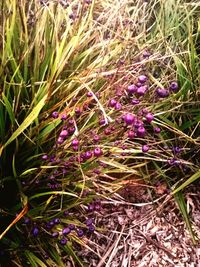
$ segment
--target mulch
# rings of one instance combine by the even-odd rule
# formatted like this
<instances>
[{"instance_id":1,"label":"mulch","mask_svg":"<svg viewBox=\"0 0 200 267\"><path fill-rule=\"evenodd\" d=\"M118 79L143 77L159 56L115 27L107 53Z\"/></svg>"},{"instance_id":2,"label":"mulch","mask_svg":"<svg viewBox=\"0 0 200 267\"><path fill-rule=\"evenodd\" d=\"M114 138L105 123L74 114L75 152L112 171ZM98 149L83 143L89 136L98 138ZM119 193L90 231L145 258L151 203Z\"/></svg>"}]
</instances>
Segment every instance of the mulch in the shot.
<instances>
[{"instance_id":1,"label":"mulch","mask_svg":"<svg viewBox=\"0 0 200 267\"><path fill-rule=\"evenodd\" d=\"M137 202L128 202L123 195L115 194L112 199L108 199L103 202L103 207L101 214L97 214L96 224L104 230L96 231L92 240L88 241L88 245L91 249L84 249L78 253L84 260L87 265L91 267L159 267L165 266L172 267L200 267L200 244L198 240L200 240L200 186L194 185L189 187L185 193L185 199L190 216L194 233L195 233L197 241L196 245L192 244L192 239L177 205L174 198L168 193L160 194L153 202L149 201L149 197L143 193L140 200L132 198ZM138 195L138 187L136 191Z\"/></svg>"}]
</instances>

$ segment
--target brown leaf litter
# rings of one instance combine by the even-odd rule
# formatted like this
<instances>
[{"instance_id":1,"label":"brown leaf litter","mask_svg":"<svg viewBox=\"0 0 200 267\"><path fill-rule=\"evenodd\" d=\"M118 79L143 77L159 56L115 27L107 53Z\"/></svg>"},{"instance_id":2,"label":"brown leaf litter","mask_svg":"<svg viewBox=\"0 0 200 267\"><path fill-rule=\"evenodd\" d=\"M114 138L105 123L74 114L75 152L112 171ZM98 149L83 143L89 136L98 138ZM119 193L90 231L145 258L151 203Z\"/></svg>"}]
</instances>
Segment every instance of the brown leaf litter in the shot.
<instances>
[{"instance_id":1,"label":"brown leaf litter","mask_svg":"<svg viewBox=\"0 0 200 267\"><path fill-rule=\"evenodd\" d=\"M93 252L85 249L78 254L84 259L86 266L95 267L162 267L166 266L171 267L200 267L200 243L197 241L197 245L193 245L188 231L173 197L168 193L164 193L166 190L164 183L156 194L157 198L152 203L144 192L140 202L137 198L139 188L137 188L135 196L131 199L137 202L129 201L125 200L125 195L116 194L112 199L108 199L103 203L103 207L101 214L97 215L96 224L106 230L104 231L97 231L92 241L88 241L88 245L92 248ZM196 186L191 186L185 194L185 197L192 224L193 230L197 239L200 239L200 189Z\"/></svg>"}]
</instances>

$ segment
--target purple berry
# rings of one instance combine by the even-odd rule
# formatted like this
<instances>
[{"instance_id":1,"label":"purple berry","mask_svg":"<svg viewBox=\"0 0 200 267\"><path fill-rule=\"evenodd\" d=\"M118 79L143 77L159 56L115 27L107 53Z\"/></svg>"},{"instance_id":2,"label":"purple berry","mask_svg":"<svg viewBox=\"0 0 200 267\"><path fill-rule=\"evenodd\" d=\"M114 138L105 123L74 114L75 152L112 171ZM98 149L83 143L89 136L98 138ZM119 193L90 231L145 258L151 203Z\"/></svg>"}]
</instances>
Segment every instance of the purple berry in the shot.
<instances>
[{"instance_id":1,"label":"purple berry","mask_svg":"<svg viewBox=\"0 0 200 267\"><path fill-rule=\"evenodd\" d=\"M43 160L47 160L48 159L48 155L43 155L42 158Z\"/></svg>"},{"instance_id":2,"label":"purple berry","mask_svg":"<svg viewBox=\"0 0 200 267\"><path fill-rule=\"evenodd\" d=\"M65 140L61 137L60 136L57 140L57 144L62 144L64 141Z\"/></svg>"},{"instance_id":3,"label":"purple berry","mask_svg":"<svg viewBox=\"0 0 200 267\"><path fill-rule=\"evenodd\" d=\"M34 237L38 236L39 232L39 229L36 227L35 226L32 232L32 233Z\"/></svg>"},{"instance_id":4,"label":"purple berry","mask_svg":"<svg viewBox=\"0 0 200 267\"><path fill-rule=\"evenodd\" d=\"M93 224L94 223L94 219L92 218L88 218L85 223L88 227L89 226Z\"/></svg>"},{"instance_id":5,"label":"purple berry","mask_svg":"<svg viewBox=\"0 0 200 267\"><path fill-rule=\"evenodd\" d=\"M161 129L159 127L155 127L154 130L155 133L159 134L161 131Z\"/></svg>"},{"instance_id":6,"label":"purple berry","mask_svg":"<svg viewBox=\"0 0 200 267\"><path fill-rule=\"evenodd\" d=\"M133 105L136 105L140 103L140 100L136 99L132 99L131 102Z\"/></svg>"},{"instance_id":7,"label":"purple berry","mask_svg":"<svg viewBox=\"0 0 200 267\"><path fill-rule=\"evenodd\" d=\"M59 136L64 139L65 138L68 136L68 131L66 130L62 130Z\"/></svg>"},{"instance_id":8,"label":"purple berry","mask_svg":"<svg viewBox=\"0 0 200 267\"><path fill-rule=\"evenodd\" d=\"M123 120L124 118L125 123L128 125L129 125L133 124L135 120L135 116L132 114L125 114Z\"/></svg>"},{"instance_id":9,"label":"purple berry","mask_svg":"<svg viewBox=\"0 0 200 267\"><path fill-rule=\"evenodd\" d=\"M75 113L76 115L80 115L81 114L81 110L80 107L76 107L75 109Z\"/></svg>"},{"instance_id":10,"label":"purple berry","mask_svg":"<svg viewBox=\"0 0 200 267\"><path fill-rule=\"evenodd\" d=\"M59 218L55 218L54 220L54 224L60 224L61 220Z\"/></svg>"},{"instance_id":11,"label":"purple berry","mask_svg":"<svg viewBox=\"0 0 200 267\"><path fill-rule=\"evenodd\" d=\"M161 88L157 88L156 92L157 94L160 98L164 98L169 96L169 91L167 89Z\"/></svg>"},{"instance_id":12,"label":"purple berry","mask_svg":"<svg viewBox=\"0 0 200 267\"><path fill-rule=\"evenodd\" d=\"M137 130L137 136L140 137L144 137L144 136L146 132L145 128L142 126L140 126Z\"/></svg>"},{"instance_id":13,"label":"purple berry","mask_svg":"<svg viewBox=\"0 0 200 267\"><path fill-rule=\"evenodd\" d=\"M60 241L61 246L62 245L66 245L67 243L67 239L66 238L62 238Z\"/></svg>"},{"instance_id":14,"label":"purple berry","mask_svg":"<svg viewBox=\"0 0 200 267\"><path fill-rule=\"evenodd\" d=\"M100 119L99 124L100 125L105 125L106 121L105 123L105 119Z\"/></svg>"},{"instance_id":15,"label":"purple berry","mask_svg":"<svg viewBox=\"0 0 200 267\"><path fill-rule=\"evenodd\" d=\"M92 97L93 95L93 93L91 92L87 92L87 97Z\"/></svg>"},{"instance_id":16,"label":"purple berry","mask_svg":"<svg viewBox=\"0 0 200 267\"><path fill-rule=\"evenodd\" d=\"M179 147L173 147L172 150L175 154L177 154L181 152L181 148Z\"/></svg>"},{"instance_id":17,"label":"purple berry","mask_svg":"<svg viewBox=\"0 0 200 267\"><path fill-rule=\"evenodd\" d=\"M71 231L71 230L68 226L66 229L65 227L62 231L62 234L65 235L69 234Z\"/></svg>"},{"instance_id":18,"label":"purple berry","mask_svg":"<svg viewBox=\"0 0 200 267\"><path fill-rule=\"evenodd\" d=\"M77 146L73 146L73 150L76 151L78 151L79 147Z\"/></svg>"},{"instance_id":19,"label":"purple berry","mask_svg":"<svg viewBox=\"0 0 200 267\"><path fill-rule=\"evenodd\" d=\"M118 101L115 106L116 111L117 110L121 110L122 108L122 106Z\"/></svg>"},{"instance_id":20,"label":"purple berry","mask_svg":"<svg viewBox=\"0 0 200 267\"><path fill-rule=\"evenodd\" d=\"M129 85L127 89L128 93L133 94L137 91L137 86L133 84Z\"/></svg>"},{"instance_id":21,"label":"purple berry","mask_svg":"<svg viewBox=\"0 0 200 267\"><path fill-rule=\"evenodd\" d=\"M145 84L144 86L140 86L137 90L137 94L140 96L144 96L144 95L146 92L148 88Z\"/></svg>"},{"instance_id":22,"label":"purple berry","mask_svg":"<svg viewBox=\"0 0 200 267\"><path fill-rule=\"evenodd\" d=\"M79 140L77 139L73 139L71 143L73 147L74 146L78 146L79 144Z\"/></svg>"},{"instance_id":23,"label":"purple berry","mask_svg":"<svg viewBox=\"0 0 200 267\"><path fill-rule=\"evenodd\" d=\"M142 148L142 152L144 152L144 153L149 151L149 146L147 145L143 145Z\"/></svg>"},{"instance_id":24,"label":"purple berry","mask_svg":"<svg viewBox=\"0 0 200 267\"><path fill-rule=\"evenodd\" d=\"M74 230L75 229L75 225L73 224L69 224L68 226L70 230Z\"/></svg>"},{"instance_id":25,"label":"purple berry","mask_svg":"<svg viewBox=\"0 0 200 267\"><path fill-rule=\"evenodd\" d=\"M69 134L73 134L75 131L75 127L71 127L68 129L69 133Z\"/></svg>"},{"instance_id":26,"label":"purple berry","mask_svg":"<svg viewBox=\"0 0 200 267\"><path fill-rule=\"evenodd\" d=\"M94 232L95 230L95 226L93 225L89 225L88 229L90 232Z\"/></svg>"},{"instance_id":27,"label":"purple berry","mask_svg":"<svg viewBox=\"0 0 200 267\"><path fill-rule=\"evenodd\" d=\"M52 117L55 119L57 119L59 117L59 113L55 111L52 113Z\"/></svg>"},{"instance_id":28,"label":"purple berry","mask_svg":"<svg viewBox=\"0 0 200 267\"><path fill-rule=\"evenodd\" d=\"M66 218L69 214L69 211L65 210L63 214Z\"/></svg>"},{"instance_id":29,"label":"purple berry","mask_svg":"<svg viewBox=\"0 0 200 267\"><path fill-rule=\"evenodd\" d=\"M111 107L115 107L115 106L117 103L118 102L114 99L111 99L109 102L109 106Z\"/></svg>"},{"instance_id":30,"label":"purple berry","mask_svg":"<svg viewBox=\"0 0 200 267\"><path fill-rule=\"evenodd\" d=\"M95 142L99 142L100 138L98 135L94 135L93 139Z\"/></svg>"},{"instance_id":31,"label":"purple berry","mask_svg":"<svg viewBox=\"0 0 200 267\"><path fill-rule=\"evenodd\" d=\"M26 217L25 219L24 217L24 224L27 224L25 225L30 224L30 219Z\"/></svg>"},{"instance_id":32,"label":"purple berry","mask_svg":"<svg viewBox=\"0 0 200 267\"><path fill-rule=\"evenodd\" d=\"M177 82L173 82L170 84L170 88L171 90L176 92L179 88L179 87Z\"/></svg>"},{"instance_id":33,"label":"purple berry","mask_svg":"<svg viewBox=\"0 0 200 267\"><path fill-rule=\"evenodd\" d=\"M84 159L90 159L92 156L92 152L90 151L86 151L84 154Z\"/></svg>"},{"instance_id":34,"label":"purple berry","mask_svg":"<svg viewBox=\"0 0 200 267\"><path fill-rule=\"evenodd\" d=\"M152 113L147 113L145 117L148 123L151 123L154 119L154 117Z\"/></svg>"},{"instance_id":35,"label":"purple berry","mask_svg":"<svg viewBox=\"0 0 200 267\"><path fill-rule=\"evenodd\" d=\"M53 232L51 236L54 238L56 238L60 235L59 234L58 232L54 232L54 234Z\"/></svg>"},{"instance_id":36,"label":"purple berry","mask_svg":"<svg viewBox=\"0 0 200 267\"><path fill-rule=\"evenodd\" d=\"M148 79L149 78L145 75L141 75L138 77L138 81L142 83L145 83Z\"/></svg>"},{"instance_id":37,"label":"purple berry","mask_svg":"<svg viewBox=\"0 0 200 267\"><path fill-rule=\"evenodd\" d=\"M65 121L67 119L67 115L65 114L64 113L61 117L61 120Z\"/></svg>"},{"instance_id":38,"label":"purple berry","mask_svg":"<svg viewBox=\"0 0 200 267\"><path fill-rule=\"evenodd\" d=\"M98 147L97 146L94 150L94 156L98 157L102 155L102 150Z\"/></svg>"},{"instance_id":39,"label":"purple berry","mask_svg":"<svg viewBox=\"0 0 200 267\"><path fill-rule=\"evenodd\" d=\"M77 232L78 237L83 237L84 233L82 229L78 229Z\"/></svg>"},{"instance_id":40,"label":"purple berry","mask_svg":"<svg viewBox=\"0 0 200 267\"><path fill-rule=\"evenodd\" d=\"M128 132L128 136L131 140L132 139L135 137L135 132L131 130L129 130Z\"/></svg>"}]
</instances>

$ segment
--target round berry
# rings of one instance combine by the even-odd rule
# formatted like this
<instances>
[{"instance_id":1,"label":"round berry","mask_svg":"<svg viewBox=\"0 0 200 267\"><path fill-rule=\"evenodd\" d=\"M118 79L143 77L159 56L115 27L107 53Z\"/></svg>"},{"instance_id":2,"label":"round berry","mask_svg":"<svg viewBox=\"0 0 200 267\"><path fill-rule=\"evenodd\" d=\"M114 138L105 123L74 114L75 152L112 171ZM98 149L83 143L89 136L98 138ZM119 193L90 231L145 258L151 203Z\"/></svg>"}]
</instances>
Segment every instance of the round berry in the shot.
<instances>
[{"instance_id":1,"label":"round berry","mask_svg":"<svg viewBox=\"0 0 200 267\"><path fill-rule=\"evenodd\" d=\"M97 146L94 150L94 156L98 157L102 155L102 150L98 147Z\"/></svg>"},{"instance_id":2,"label":"round berry","mask_svg":"<svg viewBox=\"0 0 200 267\"><path fill-rule=\"evenodd\" d=\"M149 146L147 145L143 145L142 148L142 152L144 152L144 153L149 151Z\"/></svg>"},{"instance_id":3,"label":"round berry","mask_svg":"<svg viewBox=\"0 0 200 267\"><path fill-rule=\"evenodd\" d=\"M146 132L145 128L142 126L140 126L137 130L137 136L140 137L144 137L144 136Z\"/></svg>"},{"instance_id":4,"label":"round berry","mask_svg":"<svg viewBox=\"0 0 200 267\"><path fill-rule=\"evenodd\" d=\"M127 125L129 125L133 124L135 120L135 116L132 114L125 114L124 116L124 120Z\"/></svg>"},{"instance_id":5,"label":"round berry","mask_svg":"<svg viewBox=\"0 0 200 267\"><path fill-rule=\"evenodd\" d=\"M156 92L157 94L160 98L164 98L169 96L169 91L167 89L161 88L157 88Z\"/></svg>"},{"instance_id":6,"label":"round berry","mask_svg":"<svg viewBox=\"0 0 200 267\"><path fill-rule=\"evenodd\" d=\"M170 89L173 91L177 91L179 88L178 83L176 82L172 82L170 85Z\"/></svg>"},{"instance_id":7,"label":"round berry","mask_svg":"<svg viewBox=\"0 0 200 267\"><path fill-rule=\"evenodd\" d=\"M69 234L71 231L71 230L68 226L66 229L65 227L62 231L62 234L65 235Z\"/></svg>"},{"instance_id":8,"label":"round berry","mask_svg":"<svg viewBox=\"0 0 200 267\"><path fill-rule=\"evenodd\" d=\"M60 241L61 246L62 245L66 245L67 243L67 239L66 238L62 238Z\"/></svg>"},{"instance_id":9,"label":"round berry","mask_svg":"<svg viewBox=\"0 0 200 267\"><path fill-rule=\"evenodd\" d=\"M154 119L154 115L151 113L147 113L145 117L148 123L151 123Z\"/></svg>"},{"instance_id":10,"label":"round berry","mask_svg":"<svg viewBox=\"0 0 200 267\"><path fill-rule=\"evenodd\" d=\"M145 83L148 79L149 78L145 75L141 75L138 77L138 81L142 83Z\"/></svg>"},{"instance_id":11,"label":"round berry","mask_svg":"<svg viewBox=\"0 0 200 267\"><path fill-rule=\"evenodd\" d=\"M137 86L133 84L129 85L127 89L128 93L133 94L137 91Z\"/></svg>"},{"instance_id":12,"label":"round berry","mask_svg":"<svg viewBox=\"0 0 200 267\"><path fill-rule=\"evenodd\" d=\"M32 233L34 237L38 236L39 232L39 229L36 227L34 227Z\"/></svg>"},{"instance_id":13,"label":"round berry","mask_svg":"<svg viewBox=\"0 0 200 267\"><path fill-rule=\"evenodd\" d=\"M55 111L52 113L52 117L55 119L59 117L59 113Z\"/></svg>"},{"instance_id":14,"label":"round berry","mask_svg":"<svg viewBox=\"0 0 200 267\"><path fill-rule=\"evenodd\" d=\"M109 106L111 107L115 107L115 106L117 103L118 102L114 99L111 99L109 102Z\"/></svg>"},{"instance_id":15,"label":"round berry","mask_svg":"<svg viewBox=\"0 0 200 267\"><path fill-rule=\"evenodd\" d=\"M154 130L155 133L159 134L161 131L161 129L159 127L155 127Z\"/></svg>"},{"instance_id":16,"label":"round berry","mask_svg":"<svg viewBox=\"0 0 200 267\"><path fill-rule=\"evenodd\" d=\"M73 139L71 143L73 147L74 146L78 146L79 144L79 140L77 139Z\"/></svg>"}]
</instances>

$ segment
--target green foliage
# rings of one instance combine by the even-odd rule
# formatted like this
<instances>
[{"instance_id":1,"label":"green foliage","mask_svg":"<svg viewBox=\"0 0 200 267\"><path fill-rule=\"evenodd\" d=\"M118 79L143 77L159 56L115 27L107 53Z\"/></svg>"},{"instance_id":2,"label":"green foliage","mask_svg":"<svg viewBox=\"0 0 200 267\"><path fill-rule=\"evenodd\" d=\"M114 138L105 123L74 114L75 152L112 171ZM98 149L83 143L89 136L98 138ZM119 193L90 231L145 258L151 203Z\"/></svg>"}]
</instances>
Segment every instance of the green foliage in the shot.
<instances>
[{"instance_id":1,"label":"green foliage","mask_svg":"<svg viewBox=\"0 0 200 267\"><path fill-rule=\"evenodd\" d=\"M121 188L121 182L132 177L147 177L153 183L165 178L173 189L181 181L182 185L173 191L187 225L192 235L189 217L185 208L183 195L180 191L199 178L200 129L199 124L200 120L199 111L200 106L199 95L200 78L199 71L199 23L197 19L199 12L198 5L179 0L161 1L152 0L147 3L143 1L94 1L87 5L84 1L70 1L68 7L58 1L26 1L6 0L1 3L2 13L0 20L1 47L0 62L0 161L0 184L2 195L2 206L3 228L7 227L28 203L30 209L26 215L31 219L31 228L37 223L48 236L32 238L30 232L27 243L23 236L24 226L22 220L13 224L8 240L11 244L11 257L16 266L26 265L28 261L31 266L65 266L62 256L64 250L76 262L77 266L84 266L73 248L78 244L86 247L87 240L78 239L76 235L72 234L69 243L62 248L51 237L43 225L60 215L63 228L70 223L83 228L83 219L87 217L86 207L98 197L102 197ZM47 154L49 158L56 153L56 160L70 161L70 157L81 155L81 151L72 151L71 142L75 137L79 137L83 152L96 146L91 141L95 132L102 137L99 146L104 153L101 159L100 176L92 172L100 167L98 160L90 159L84 163L76 162L74 169L58 178L61 188L50 190L45 183L54 172L62 170L59 161L54 163L41 161L42 155ZM154 114L155 118L151 126L162 128L161 134L154 136L150 127L145 139L137 138L130 140L127 136L127 130L115 122L126 112L138 112L144 107ZM129 85L136 80L139 73L146 73L149 78L150 92L140 99L140 104L134 108L128 101L126 90ZM55 151L55 145L65 122L61 121L63 114L74 120L75 132ZM155 101L155 91L157 87L168 88L171 81L178 81L179 91L172 93L169 97ZM177 160L181 161L181 167L168 165L168 161L175 157L171 148L178 145L184 151ZM109 107L109 100L117 97L116 89L120 89L124 95L120 98L122 110ZM145 154L140 151L143 144L148 144L152 148ZM113 134L104 135L105 127L114 126ZM72 211L73 215L66 220L62 217L65 210ZM6 204L5 196L12 195L14 200ZM3 249L8 242L5 235L1 241ZM52 115L56 110L60 116L53 120ZM76 117L76 108L81 108L81 115ZM98 125L101 118L105 120L105 126ZM143 57L144 52L150 52L149 57ZM20 249L24 242L28 247ZM49 258L44 258L47 250ZM91 98L86 97L89 91ZM116 141L120 141L120 145L116 145ZM84 195L87 190L90 194ZM63 230L56 226L58 231Z\"/></svg>"}]
</instances>

